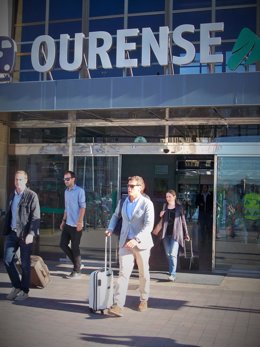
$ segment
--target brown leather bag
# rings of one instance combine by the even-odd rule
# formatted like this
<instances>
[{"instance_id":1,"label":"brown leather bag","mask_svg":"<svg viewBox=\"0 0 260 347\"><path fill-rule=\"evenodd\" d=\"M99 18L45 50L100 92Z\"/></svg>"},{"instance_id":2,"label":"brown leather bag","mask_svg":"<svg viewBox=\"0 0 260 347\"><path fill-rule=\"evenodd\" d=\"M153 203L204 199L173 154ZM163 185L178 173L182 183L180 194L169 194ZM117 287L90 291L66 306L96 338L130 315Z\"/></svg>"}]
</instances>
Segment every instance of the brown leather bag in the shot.
<instances>
[{"instance_id":1,"label":"brown leather bag","mask_svg":"<svg viewBox=\"0 0 260 347\"><path fill-rule=\"evenodd\" d=\"M160 232L161 230L162 232L163 223L163 219L161 218L160 220L154 228L152 232L153 235L158 236Z\"/></svg>"},{"instance_id":2,"label":"brown leather bag","mask_svg":"<svg viewBox=\"0 0 260 347\"><path fill-rule=\"evenodd\" d=\"M156 236L160 236L160 232L162 231L163 225L163 217L162 217L154 228L152 232L152 234ZM166 202L163 206L163 211L165 211L167 206Z\"/></svg>"}]
</instances>

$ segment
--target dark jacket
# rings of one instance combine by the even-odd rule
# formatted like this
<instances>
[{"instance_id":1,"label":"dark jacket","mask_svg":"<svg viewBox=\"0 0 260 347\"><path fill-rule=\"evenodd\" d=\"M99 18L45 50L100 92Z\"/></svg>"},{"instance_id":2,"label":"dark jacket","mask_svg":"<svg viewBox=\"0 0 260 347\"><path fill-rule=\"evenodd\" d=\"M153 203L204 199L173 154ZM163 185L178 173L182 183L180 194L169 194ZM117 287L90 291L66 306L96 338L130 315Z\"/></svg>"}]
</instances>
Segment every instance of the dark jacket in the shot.
<instances>
[{"instance_id":1,"label":"dark jacket","mask_svg":"<svg viewBox=\"0 0 260 347\"><path fill-rule=\"evenodd\" d=\"M211 216L213 212L213 196L210 192L207 194L206 201L205 203L204 198L204 197L202 193L198 194L197 198L196 199L196 203L195 203L199 208L199 217L202 216L206 215L204 214Z\"/></svg>"},{"instance_id":2,"label":"dark jacket","mask_svg":"<svg viewBox=\"0 0 260 347\"><path fill-rule=\"evenodd\" d=\"M36 193L28 188L27 187L24 191L20 201L17 207L17 211L16 228L18 237L25 239L28 234L32 234L34 236L39 235L40 221L40 207L38 197ZM13 192L10 196L6 214L5 219L4 235L10 234L11 230L11 222L12 214L11 207L12 203L15 193Z\"/></svg>"},{"instance_id":3,"label":"dark jacket","mask_svg":"<svg viewBox=\"0 0 260 347\"><path fill-rule=\"evenodd\" d=\"M188 231L185 217L182 205L176 203L175 208L175 217L172 236L174 240L178 242L181 247L184 247L184 239L186 239L188 235ZM166 237L165 236L168 224L168 217L167 208L166 206L166 211L164 214L163 219L163 223L162 238Z\"/></svg>"}]
</instances>

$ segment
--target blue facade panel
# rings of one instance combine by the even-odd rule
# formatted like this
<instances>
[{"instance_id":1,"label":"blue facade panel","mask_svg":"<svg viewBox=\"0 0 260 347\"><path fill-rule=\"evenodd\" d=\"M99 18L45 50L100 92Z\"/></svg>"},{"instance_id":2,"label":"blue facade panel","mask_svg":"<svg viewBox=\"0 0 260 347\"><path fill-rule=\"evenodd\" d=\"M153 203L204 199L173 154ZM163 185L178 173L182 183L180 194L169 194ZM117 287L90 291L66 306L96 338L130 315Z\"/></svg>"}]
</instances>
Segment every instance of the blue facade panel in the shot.
<instances>
[{"instance_id":1,"label":"blue facade panel","mask_svg":"<svg viewBox=\"0 0 260 347\"><path fill-rule=\"evenodd\" d=\"M260 85L260 72L239 74L234 73L226 74L212 74L198 75L195 79L193 75L157 76L146 76L118 78L109 78L34 82L16 83L0 85L0 112L23 111L40 111L103 109L113 109L161 107L228 106L259 105Z\"/></svg>"}]
</instances>

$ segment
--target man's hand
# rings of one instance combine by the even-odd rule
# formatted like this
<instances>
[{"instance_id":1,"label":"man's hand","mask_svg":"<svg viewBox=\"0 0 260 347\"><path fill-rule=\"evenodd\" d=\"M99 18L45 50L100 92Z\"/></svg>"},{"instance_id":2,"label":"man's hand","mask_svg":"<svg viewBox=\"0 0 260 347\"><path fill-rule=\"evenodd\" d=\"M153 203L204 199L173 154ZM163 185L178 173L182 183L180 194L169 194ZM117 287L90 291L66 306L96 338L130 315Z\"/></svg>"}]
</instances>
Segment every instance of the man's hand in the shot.
<instances>
[{"instance_id":1,"label":"man's hand","mask_svg":"<svg viewBox=\"0 0 260 347\"><path fill-rule=\"evenodd\" d=\"M161 219L164 215L166 211L164 210L160 212L160 217Z\"/></svg>"},{"instance_id":2,"label":"man's hand","mask_svg":"<svg viewBox=\"0 0 260 347\"><path fill-rule=\"evenodd\" d=\"M25 239L25 244L29 244L33 243L33 236L34 235L28 234Z\"/></svg>"},{"instance_id":3,"label":"man's hand","mask_svg":"<svg viewBox=\"0 0 260 347\"><path fill-rule=\"evenodd\" d=\"M82 231L83 227L83 222L78 222L76 228L76 229L78 232Z\"/></svg>"},{"instance_id":4,"label":"man's hand","mask_svg":"<svg viewBox=\"0 0 260 347\"><path fill-rule=\"evenodd\" d=\"M190 241L190 236L188 234L185 238L186 241Z\"/></svg>"},{"instance_id":5,"label":"man's hand","mask_svg":"<svg viewBox=\"0 0 260 347\"><path fill-rule=\"evenodd\" d=\"M108 237L112 235L112 232L108 230L105 231L105 236L109 236Z\"/></svg>"},{"instance_id":6,"label":"man's hand","mask_svg":"<svg viewBox=\"0 0 260 347\"><path fill-rule=\"evenodd\" d=\"M131 249L138 245L138 242L134 239L132 239L128 241L125 245L126 248L131 248Z\"/></svg>"}]
</instances>

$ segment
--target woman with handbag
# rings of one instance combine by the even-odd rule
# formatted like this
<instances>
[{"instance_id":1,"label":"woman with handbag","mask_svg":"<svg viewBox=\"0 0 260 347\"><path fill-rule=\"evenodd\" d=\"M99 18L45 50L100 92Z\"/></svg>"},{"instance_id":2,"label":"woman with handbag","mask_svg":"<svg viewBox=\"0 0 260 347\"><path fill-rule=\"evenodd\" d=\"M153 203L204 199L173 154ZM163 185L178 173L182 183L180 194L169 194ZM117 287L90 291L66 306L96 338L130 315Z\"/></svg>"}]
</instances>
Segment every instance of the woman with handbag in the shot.
<instances>
[{"instance_id":1,"label":"woman with handbag","mask_svg":"<svg viewBox=\"0 0 260 347\"><path fill-rule=\"evenodd\" d=\"M167 203L165 204L163 209L160 213L160 222L156 225L154 229L153 234L158 235L158 230L161 224L161 230L163 243L169 266L169 275L168 279L171 281L175 281L176 276L177 262L178 256L179 246L184 247L184 240L190 240L185 217L182 205L176 201L176 193L173 189L166 192L166 199Z\"/></svg>"}]
</instances>

